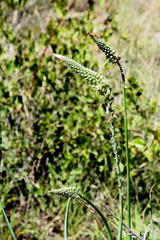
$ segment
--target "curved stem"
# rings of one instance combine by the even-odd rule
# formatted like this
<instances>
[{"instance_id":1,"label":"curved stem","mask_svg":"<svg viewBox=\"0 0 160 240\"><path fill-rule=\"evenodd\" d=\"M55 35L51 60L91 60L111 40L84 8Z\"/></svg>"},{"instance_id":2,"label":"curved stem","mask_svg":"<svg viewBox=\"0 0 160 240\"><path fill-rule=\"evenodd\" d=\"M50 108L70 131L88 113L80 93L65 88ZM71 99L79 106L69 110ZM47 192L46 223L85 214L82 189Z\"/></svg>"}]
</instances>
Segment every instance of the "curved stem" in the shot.
<instances>
[{"instance_id":1,"label":"curved stem","mask_svg":"<svg viewBox=\"0 0 160 240\"><path fill-rule=\"evenodd\" d=\"M130 235L140 240L144 240L141 236L134 232L133 229L130 228L124 223L121 224L130 232ZM114 217L115 219L119 220L119 219L109 208L105 206L106 210L108 211L110 215Z\"/></svg>"},{"instance_id":2,"label":"curved stem","mask_svg":"<svg viewBox=\"0 0 160 240\"><path fill-rule=\"evenodd\" d=\"M108 237L109 240L113 240L110 228L107 221L105 217L99 209L89 200L85 197L80 194L79 193L79 197L86 201L89 205L91 205L94 209L99 215L103 221L105 225L107 231Z\"/></svg>"}]
</instances>

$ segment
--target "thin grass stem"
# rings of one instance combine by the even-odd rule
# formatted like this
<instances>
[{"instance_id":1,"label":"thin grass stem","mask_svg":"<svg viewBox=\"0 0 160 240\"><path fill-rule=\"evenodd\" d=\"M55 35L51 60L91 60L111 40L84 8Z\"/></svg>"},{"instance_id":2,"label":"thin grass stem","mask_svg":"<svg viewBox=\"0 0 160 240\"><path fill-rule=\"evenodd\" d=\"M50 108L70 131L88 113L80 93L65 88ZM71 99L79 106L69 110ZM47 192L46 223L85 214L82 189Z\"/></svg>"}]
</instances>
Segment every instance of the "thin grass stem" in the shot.
<instances>
[{"instance_id":1,"label":"thin grass stem","mask_svg":"<svg viewBox=\"0 0 160 240\"><path fill-rule=\"evenodd\" d=\"M121 240L122 238L122 234L123 212L123 193L121 176L120 165L119 157L118 152L118 148L116 140L115 123L116 115L115 117L114 111L112 107L112 103L114 102L114 98L112 95L112 91L109 97L105 99L105 104L107 117L109 124L109 126L111 134L111 142L113 150L115 162L117 177L118 183L118 187L119 205L119 223L118 236L117 240Z\"/></svg>"},{"instance_id":2,"label":"thin grass stem","mask_svg":"<svg viewBox=\"0 0 160 240\"><path fill-rule=\"evenodd\" d=\"M122 186L121 175L119 163L119 159L117 145L115 137L115 133L114 120L111 120L110 123L110 127L111 135L112 135L111 139L114 155L114 156L116 163L116 168L118 184L119 200L119 225L118 236L118 240L121 240L122 238L122 232L123 216L123 193Z\"/></svg>"},{"instance_id":3,"label":"thin grass stem","mask_svg":"<svg viewBox=\"0 0 160 240\"><path fill-rule=\"evenodd\" d=\"M131 228L131 208L130 191L130 161L129 157L128 140L128 127L127 110L127 105L126 100L127 96L126 95L125 78L124 72L122 66L120 62L118 61L117 63L119 67L121 75L123 85L122 89L123 95L123 104L124 120L125 138L125 153L126 159L127 177L127 223L129 228ZM131 240L131 236L129 236L128 239Z\"/></svg>"},{"instance_id":4,"label":"thin grass stem","mask_svg":"<svg viewBox=\"0 0 160 240\"><path fill-rule=\"evenodd\" d=\"M141 236L134 232L133 229L130 228L124 223L121 224L130 232L131 236L132 236L140 240L144 240ZM110 213L109 214L119 221L119 219L109 208L105 206L106 210Z\"/></svg>"},{"instance_id":5,"label":"thin grass stem","mask_svg":"<svg viewBox=\"0 0 160 240\"><path fill-rule=\"evenodd\" d=\"M149 192L149 200L150 208L151 222L152 230L151 228L152 234L152 240L156 239L155 238L154 234L154 230L153 215L153 211L152 198L153 188L155 187L155 183L151 188Z\"/></svg>"},{"instance_id":6,"label":"thin grass stem","mask_svg":"<svg viewBox=\"0 0 160 240\"><path fill-rule=\"evenodd\" d=\"M64 240L68 240L68 223L69 213L69 209L71 201L71 197L69 197L67 201L66 210L65 214L64 227Z\"/></svg>"},{"instance_id":7,"label":"thin grass stem","mask_svg":"<svg viewBox=\"0 0 160 240\"><path fill-rule=\"evenodd\" d=\"M8 218L2 205L1 200L0 203L0 208L2 211L2 213L6 222L9 229L12 237L13 237L13 240L17 240L13 230L10 223Z\"/></svg>"},{"instance_id":8,"label":"thin grass stem","mask_svg":"<svg viewBox=\"0 0 160 240\"><path fill-rule=\"evenodd\" d=\"M107 221L105 217L99 209L89 200L85 197L83 195L79 194L79 197L86 201L89 205L91 205L94 209L99 215L103 221L105 225L107 232L108 238L109 240L113 240L111 231Z\"/></svg>"}]
</instances>

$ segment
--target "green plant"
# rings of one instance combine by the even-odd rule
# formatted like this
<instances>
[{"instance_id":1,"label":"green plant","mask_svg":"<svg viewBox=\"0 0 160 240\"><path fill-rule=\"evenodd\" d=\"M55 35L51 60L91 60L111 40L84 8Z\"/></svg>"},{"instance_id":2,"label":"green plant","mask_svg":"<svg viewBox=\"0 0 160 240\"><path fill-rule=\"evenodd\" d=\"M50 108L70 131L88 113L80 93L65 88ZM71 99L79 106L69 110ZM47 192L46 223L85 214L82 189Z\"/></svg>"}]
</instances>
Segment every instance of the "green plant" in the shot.
<instances>
[{"instance_id":1,"label":"green plant","mask_svg":"<svg viewBox=\"0 0 160 240\"><path fill-rule=\"evenodd\" d=\"M107 219L103 214L97 207L97 206L81 193L80 188L74 187L63 187L65 188L58 189L54 189L50 190L50 193L67 198L68 199L67 201L65 218L64 225L64 239L66 240L68 235L68 222L69 208L71 199L74 199L84 206L87 206L86 203L93 208L93 209L100 217L106 228L107 235L109 240L111 240L113 239L110 227ZM140 240L144 240L141 236L136 233L124 223L122 221L122 226L128 231L129 235L135 237L135 238ZM119 221L119 219L111 210L107 208L107 210L110 214L112 216L117 220Z\"/></svg>"},{"instance_id":2,"label":"green plant","mask_svg":"<svg viewBox=\"0 0 160 240\"><path fill-rule=\"evenodd\" d=\"M115 119L114 112L112 108L112 104L114 99L111 88L108 83L106 79L97 73L89 69L84 67L75 61L64 56L58 54L54 54L55 57L61 60L68 66L76 73L88 81L96 91L98 93L105 97L105 104L107 116L110 126L111 135L111 139L116 165L118 183L119 197L119 206L120 216L119 221L118 240L122 240L123 213L123 196L121 176L119 159L118 154L118 150L116 140L114 123ZM127 171L127 188L128 220L128 227L131 228L130 202L130 164L128 150L128 132L127 115L126 98L126 94L125 77L122 66L120 62L120 57L116 55L116 52L114 51L107 45L103 42L95 35L89 33L90 35L98 46L105 54L107 59L112 63L118 65L120 70L123 86L123 98L124 118L125 140L126 161ZM110 238L112 238L110 230L107 229ZM130 235L128 239L131 239Z\"/></svg>"},{"instance_id":3,"label":"green plant","mask_svg":"<svg viewBox=\"0 0 160 240\"><path fill-rule=\"evenodd\" d=\"M47 194L50 189L65 186L75 186L79 182L88 199L92 200L101 209L113 231L113 238L117 235L120 214L118 204L118 193L114 154L110 142L111 135L105 112L104 99L98 94L84 81L58 61L53 62L52 51L70 57L83 65L108 76L109 84L113 86L114 94L114 101L113 106L117 117L115 121L116 139L122 175L123 189L126 185L126 174L123 117L121 98L122 93L118 79L117 66L106 63L104 68L104 58L86 33L99 31L103 33L104 40L120 50L120 54L127 65L126 77L127 81L127 102L129 131L129 148L132 157L131 166L131 179L132 225L135 231L144 235L144 231L151 221L151 207L148 195L149 189L155 185L152 195L152 215L155 239L159 239L159 222L160 188L159 180L160 164L160 156L159 85L160 81L159 66L159 51L157 51L158 21L160 6L157 7L158 1L151 1L151 8L146 8L146 1L132 1L126 0L110 1L83 1L64 1L56 0L43 1L1 0L0 5L0 107L1 133L0 152L0 184L1 200L11 225L18 239L38 240L51 239L62 239L63 233L62 224L66 203L61 199ZM74 239L103 239L102 222L96 225L95 219L99 217L88 207L88 211L82 206L73 201L69 213L69 235ZM0 214L0 235L3 240L8 240L10 233L9 229L2 214ZM105 212L105 206L110 206L118 220L114 219ZM127 222L126 202L124 200L124 222ZM87 221L91 214L93 222ZM122 232L125 239L128 231ZM117 222L117 226L112 224L112 220ZM146 21L146 9L147 13L149 21ZM124 199L126 199L126 194L124 190Z\"/></svg>"},{"instance_id":4,"label":"green plant","mask_svg":"<svg viewBox=\"0 0 160 240\"><path fill-rule=\"evenodd\" d=\"M121 58L116 54L116 51L113 51L110 46L103 42L100 38L93 34L89 33L89 34L102 52L104 52L106 56L106 59L113 64L116 64L119 68L121 76L122 82L123 100L124 120L125 140L125 154L126 158L127 178L127 205L128 221L128 225L131 229L131 215L130 196L130 163L128 145L128 127L127 112L126 97L127 99L126 90L126 84L124 71L120 61ZM117 239L121 239L122 235L122 231L123 211L123 199L122 184L120 176L119 160L118 159L117 148L115 140L115 135L114 122L111 121L110 125L112 135L113 143L112 145L114 150L115 155L115 159L117 163L117 172L119 188L120 208L120 222L119 238ZM129 239L131 239L130 236Z\"/></svg>"},{"instance_id":5,"label":"green plant","mask_svg":"<svg viewBox=\"0 0 160 240\"><path fill-rule=\"evenodd\" d=\"M51 192L60 196L67 197L69 200L67 204L66 210L65 221L65 232L64 239L66 240L67 238L67 227L68 209L69 203L71 198L74 198L80 202L83 200L89 204L94 210L94 211L98 213L98 214L102 220L106 228L107 233L108 237L109 240L112 240L112 234L109 226L107 220L101 211L88 199L80 193L80 189L79 189L75 187L68 187L60 189L55 190L51 190Z\"/></svg>"}]
</instances>

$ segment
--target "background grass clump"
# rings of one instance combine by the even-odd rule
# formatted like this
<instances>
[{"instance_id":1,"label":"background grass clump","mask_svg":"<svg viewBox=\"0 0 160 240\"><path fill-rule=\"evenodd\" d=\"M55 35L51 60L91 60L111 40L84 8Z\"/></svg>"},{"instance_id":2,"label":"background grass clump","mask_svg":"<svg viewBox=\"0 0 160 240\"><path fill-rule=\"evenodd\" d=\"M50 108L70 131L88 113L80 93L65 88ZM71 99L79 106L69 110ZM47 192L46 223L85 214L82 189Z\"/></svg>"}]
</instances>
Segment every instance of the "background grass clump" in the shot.
<instances>
[{"instance_id":1,"label":"background grass clump","mask_svg":"<svg viewBox=\"0 0 160 240\"><path fill-rule=\"evenodd\" d=\"M160 182L159 178L160 168L160 145L159 102L160 78L159 70L160 56L157 50L160 44L158 17L160 6L159 1L150 0L149 5L144 1L135 3L129 0L105 1L66 1L31 1L6 0L0 2L0 91L1 107L0 116L1 120L0 177L0 184L1 200L18 239L61 239L63 232L64 201L48 193L50 189L57 187L80 185L99 204L105 201L116 213L117 205L116 172L114 166L114 161L110 143L110 135L102 99L81 79L77 77L68 69L52 57L53 52L70 57L86 66L102 73L109 79L115 94L116 101L115 105L118 121L116 122L117 140L119 144L119 155L122 160L121 167L125 174L124 138L123 119L121 105L121 91L116 68L106 63L104 67L104 58L87 34L87 32L94 32L99 34L119 51L126 63L126 74L128 82L127 98L129 109L129 143L131 159L132 193L132 213L135 217L134 228L139 232L144 231L146 226L151 222L151 207L154 226L158 238L159 234L160 219L158 215L160 203ZM99 239L100 233L96 224L89 224L88 216L83 214L85 209L76 205L72 206L72 216L70 220L72 227L70 234L73 239ZM7 240L10 232L0 214L0 235ZM150 191L153 186L152 197L152 207L149 195Z\"/></svg>"}]
</instances>

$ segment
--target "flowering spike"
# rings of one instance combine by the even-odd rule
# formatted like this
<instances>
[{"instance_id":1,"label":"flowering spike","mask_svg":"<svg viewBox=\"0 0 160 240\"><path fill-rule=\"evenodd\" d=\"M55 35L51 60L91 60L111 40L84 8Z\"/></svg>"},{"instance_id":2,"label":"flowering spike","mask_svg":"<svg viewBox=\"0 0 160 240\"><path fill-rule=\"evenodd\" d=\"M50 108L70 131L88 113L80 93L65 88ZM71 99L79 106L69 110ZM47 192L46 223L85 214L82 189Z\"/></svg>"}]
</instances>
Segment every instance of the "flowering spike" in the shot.
<instances>
[{"instance_id":1,"label":"flowering spike","mask_svg":"<svg viewBox=\"0 0 160 240\"><path fill-rule=\"evenodd\" d=\"M97 35L90 33L88 33L91 37L93 40L97 45L101 51L105 53L106 57L110 63L111 62L113 64L119 63L117 62L121 59L120 58L116 53L115 51L111 49L111 47L102 41Z\"/></svg>"},{"instance_id":2,"label":"flowering spike","mask_svg":"<svg viewBox=\"0 0 160 240\"><path fill-rule=\"evenodd\" d=\"M56 54L54 54L54 56L61 60L68 66L76 73L83 78L89 82L96 91L98 93L104 96L108 96L111 90L108 84L108 83L107 79L103 76L102 76L96 72L83 66L75 61L69 58L62 55Z\"/></svg>"},{"instance_id":3,"label":"flowering spike","mask_svg":"<svg viewBox=\"0 0 160 240\"><path fill-rule=\"evenodd\" d=\"M56 189L52 189L50 192L60 196L67 197L67 198L71 197L75 198L79 197L80 188L76 187L63 187L65 188Z\"/></svg>"}]
</instances>

